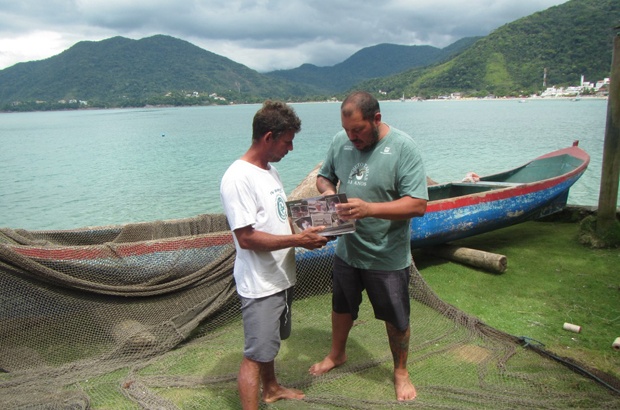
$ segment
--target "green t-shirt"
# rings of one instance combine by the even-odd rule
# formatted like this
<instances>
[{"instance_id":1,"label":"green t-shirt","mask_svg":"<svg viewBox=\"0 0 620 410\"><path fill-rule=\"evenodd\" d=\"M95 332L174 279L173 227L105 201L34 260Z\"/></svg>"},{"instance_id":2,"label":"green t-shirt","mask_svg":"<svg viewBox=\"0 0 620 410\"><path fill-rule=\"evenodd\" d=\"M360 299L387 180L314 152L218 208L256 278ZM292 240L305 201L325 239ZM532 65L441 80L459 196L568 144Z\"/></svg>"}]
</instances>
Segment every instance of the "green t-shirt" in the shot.
<instances>
[{"instance_id":1,"label":"green t-shirt","mask_svg":"<svg viewBox=\"0 0 620 410\"><path fill-rule=\"evenodd\" d=\"M359 198L368 202L387 202L406 196L423 199L428 199L425 170L418 147L410 136L390 126L390 131L369 151L359 151L352 144L343 130L335 135L319 174L336 184L340 181L339 192L344 193L350 198ZM336 248L336 254L350 265L358 268L378 270L394 270L406 268L411 265L410 231L410 219L396 221L374 218L364 218L356 221L356 233L341 235Z\"/></svg>"}]
</instances>

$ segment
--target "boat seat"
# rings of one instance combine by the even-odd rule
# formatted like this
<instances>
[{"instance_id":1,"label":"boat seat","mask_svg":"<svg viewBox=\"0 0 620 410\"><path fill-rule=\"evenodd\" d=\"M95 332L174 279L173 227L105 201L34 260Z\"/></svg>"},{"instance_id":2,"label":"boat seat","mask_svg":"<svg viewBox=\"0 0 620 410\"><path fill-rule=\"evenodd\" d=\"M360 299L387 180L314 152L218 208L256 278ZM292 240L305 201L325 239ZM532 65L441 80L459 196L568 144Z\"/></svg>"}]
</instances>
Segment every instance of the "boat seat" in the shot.
<instances>
[{"instance_id":1,"label":"boat seat","mask_svg":"<svg viewBox=\"0 0 620 410\"><path fill-rule=\"evenodd\" d=\"M524 185L524 183L518 182L506 182L486 181L480 181L476 182L455 182L451 185L458 186L471 186L492 187L514 187Z\"/></svg>"}]
</instances>

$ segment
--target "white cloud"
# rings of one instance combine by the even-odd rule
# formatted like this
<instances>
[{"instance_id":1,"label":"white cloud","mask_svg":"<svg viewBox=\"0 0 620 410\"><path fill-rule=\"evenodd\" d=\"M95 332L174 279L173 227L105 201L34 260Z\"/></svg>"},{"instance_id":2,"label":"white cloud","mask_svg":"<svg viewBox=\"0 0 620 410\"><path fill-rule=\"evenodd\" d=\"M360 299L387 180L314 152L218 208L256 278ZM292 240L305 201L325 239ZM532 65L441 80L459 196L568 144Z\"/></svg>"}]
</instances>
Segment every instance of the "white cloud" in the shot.
<instances>
[{"instance_id":1,"label":"white cloud","mask_svg":"<svg viewBox=\"0 0 620 410\"><path fill-rule=\"evenodd\" d=\"M16 62L43 59L61 52L67 47L61 34L53 31L35 31L13 38L0 38L0 67L11 65Z\"/></svg>"},{"instance_id":2,"label":"white cloud","mask_svg":"<svg viewBox=\"0 0 620 410\"><path fill-rule=\"evenodd\" d=\"M38 60L56 55L82 40L101 40L118 35L135 39L163 33L182 39L260 71L291 68L307 63L323 66L336 64L362 48L382 43L430 45L444 47L463 37L485 35L502 25L567 0L408 0L387 0L382 3L366 0L313 0L202 0L46 0L0 0L0 70L21 61Z\"/></svg>"}]
</instances>

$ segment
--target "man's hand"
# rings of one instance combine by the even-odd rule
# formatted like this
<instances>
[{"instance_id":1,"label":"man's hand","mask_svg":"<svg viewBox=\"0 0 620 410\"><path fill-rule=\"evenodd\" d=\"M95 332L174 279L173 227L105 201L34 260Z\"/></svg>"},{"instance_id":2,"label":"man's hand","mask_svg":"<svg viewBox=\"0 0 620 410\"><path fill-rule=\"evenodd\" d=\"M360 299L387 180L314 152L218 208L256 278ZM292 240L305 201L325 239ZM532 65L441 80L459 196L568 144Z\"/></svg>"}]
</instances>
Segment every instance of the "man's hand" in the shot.
<instances>
[{"instance_id":1,"label":"man's hand","mask_svg":"<svg viewBox=\"0 0 620 410\"><path fill-rule=\"evenodd\" d=\"M341 203L336 205L336 209L339 217L343 220L361 219L369 216L369 203L362 200L358 198L349 198L347 203Z\"/></svg>"},{"instance_id":2,"label":"man's hand","mask_svg":"<svg viewBox=\"0 0 620 410\"><path fill-rule=\"evenodd\" d=\"M298 246L311 250L323 247L328 241L328 237L317 234L324 230L326 226L319 226L317 227L311 227L303 231L299 234L301 243Z\"/></svg>"},{"instance_id":3,"label":"man's hand","mask_svg":"<svg viewBox=\"0 0 620 410\"><path fill-rule=\"evenodd\" d=\"M427 200L406 196L389 202L375 202L373 203L364 201L358 198L348 198L348 202L335 205L340 218L344 220L360 219L370 217L391 220L400 220L423 216L426 210Z\"/></svg>"}]
</instances>

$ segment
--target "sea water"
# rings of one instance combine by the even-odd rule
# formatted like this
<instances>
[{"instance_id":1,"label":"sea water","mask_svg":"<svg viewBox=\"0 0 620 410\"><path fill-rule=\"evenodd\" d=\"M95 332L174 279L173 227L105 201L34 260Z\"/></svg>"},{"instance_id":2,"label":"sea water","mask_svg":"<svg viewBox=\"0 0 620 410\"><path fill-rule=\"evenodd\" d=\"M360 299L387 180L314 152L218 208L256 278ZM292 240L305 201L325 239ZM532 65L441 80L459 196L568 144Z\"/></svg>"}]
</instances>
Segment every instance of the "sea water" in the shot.
<instances>
[{"instance_id":1,"label":"sea water","mask_svg":"<svg viewBox=\"0 0 620 410\"><path fill-rule=\"evenodd\" d=\"M189 217L204 213L220 213L219 184L225 169L246 151L251 142L251 121L259 105L232 105L225 106L92 110L0 114L0 227L22 228L35 230L62 229ZM606 99L583 99L579 101L557 99L381 102L383 121L414 136L422 152L428 176L439 182L461 180L468 171L484 175L517 167L542 154L569 146L576 140L592 157L586 174L570 190L569 204L596 206L598 198L607 107ZM302 121L302 130L294 139L294 150L276 165L289 194L323 158L334 134L340 129L339 103L292 104Z\"/></svg>"}]
</instances>

